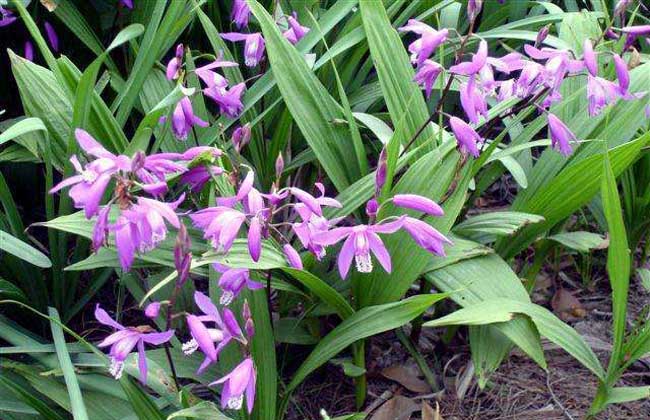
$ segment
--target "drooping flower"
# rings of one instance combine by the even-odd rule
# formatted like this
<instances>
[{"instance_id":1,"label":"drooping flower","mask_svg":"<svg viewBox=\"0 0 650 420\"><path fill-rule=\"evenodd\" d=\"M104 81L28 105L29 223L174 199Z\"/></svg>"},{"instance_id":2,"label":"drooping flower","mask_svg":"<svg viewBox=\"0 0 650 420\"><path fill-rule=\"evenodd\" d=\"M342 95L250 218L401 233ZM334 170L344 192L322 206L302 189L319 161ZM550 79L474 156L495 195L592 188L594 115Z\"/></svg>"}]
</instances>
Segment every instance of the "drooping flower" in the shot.
<instances>
[{"instance_id":1,"label":"drooping flower","mask_svg":"<svg viewBox=\"0 0 650 420\"><path fill-rule=\"evenodd\" d=\"M634 93L629 92L630 82L630 77L628 68L627 64L619 54L613 54L613 59L618 81L618 88L617 86L618 93L622 99L627 100L632 100L640 98L645 96L646 92L642 92Z\"/></svg>"},{"instance_id":2,"label":"drooping flower","mask_svg":"<svg viewBox=\"0 0 650 420\"><path fill-rule=\"evenodd\" d=\"M223 206L217 206L200 210L190 215L194 225L204 231L203 237L211 242L212 247L219 251L226 253L229 251L234 241L246 218L246 214L232 208Z\"/></svg>"},{"instance_id":3,"label":"drooping flower","mask_svg":"<svg viewBox=\"0 0 650 420\"><path fill-rule=\"evenodd\" d=\"M220 353L233 339L241 342L245 344L247 341L242 332L233 313L227 308L223 310L223 319L216 306L212 302L209 297L198 291L195 291L194 298L196 304L203 314L201 315L188 315L187 318L188 325L192 338L181 346L185 355L189 355L200 349L204 355L205 359L198 369L198 373L202 372L212 363L216 362Z\"/></svg>"},{"instance_id":4,"label":"drooping flower","mask_svg":"<svg viewBox=\"0 0 650 420\"><path fill-rule=\"evenodd\" d=\"M170 59L166 67L166 76L168 80L174 80L178 78L180 74L180 70L182 65L184 49L183 44L178 44L176 48L175 55L172 59Z\"/></svg>"},{"instance_id":5,"label":"drooping flower","mask_svg":"<svg viewBox=\"0 0 650 420\"><path fill-rule=\"evenodd\" d=\"M595 53L593 49L593 45L589 39L585 39L583 46L583 58L585 66L589 72L593 76L597 76L598 71L598 67L597 58Z\"/></svg>"},{"instance_id":6,"label":"drooping flower","mask_svg":"<svg viewBox=\"0 0 650 420\"><path fill-rule=\"evenodd\" d=\"M108 235L108 218L110 211L111 205L104 206L99 212L97 219L93 228L92 243L92 248L96 253L100 248L106 244L106 239Z\"/></svg>"},{"instance_id":7,"label":"drooping flower","mask_svg":"<svg viewBox=\"0 0 650 420\"><path fill-rule=\"evenodd\" d=\"M515 93L519 98L524 98L534 93L538 89L543 70L543 66L533 61L527 61L524 65L520 74L515 84Z\"/></svg>"},{"instance_id":8,"label":"drooping flower","mask_svg":"<svg viewBox=\"0 0 650 420\"><path fill-rule=\"evenodd\" d=\"M434 29L428 25L415 19L410 19L405 26L398 28L399 32L413 32L421 36L409 45L408 49L411 54L411 61L419 66L427 59L430 58L437 47L446 41L448 34L448 29L444 28L439 30Z\"/></svg>"},{"instance_id":9,"label":"drooping flower","mask_svg":"<svg viewBox=\"0 0 650 420\"><path fill-rule=\"evenodd\" d=\"M247 34L232 32L230 33L223 33L219 35L224 39L233 42L237 42L244 41L244 55L245 65L249 67L255 67L262 59L264 55L265 47L264 39L260 32Z\"/></svg>"},{"instance_id":10,"label":"drooping flower","mask_svg":"<svg viewBox=\"0 0 650 420\"><path fill-rule=\"evenodd\" d=\"M250 123L247 123L242 126L237 127L233 132L232 137L232 142L235 149L238 153L250 142L251 134L251 128Z\"/></svg>"},{"instance_id":11,"label":"drooping flower","mask_svg":"<svg viewBox=\"0 0 650 420\"><path fill-rule=\"evenodd\" d=\"M469 125L457 117L451 117L449 122L460 149L462 153L468 153L475 157L478 157L480 153L476 143L482 142L483 138Z\"/></svg>"},{"instance_id":12,"label":"drooping flower","mask_svg":"<svg viewBox=\"0 0 650 420\"><path fill-rule=\"evenodd\" d=\"M202 190L204 185L214 177L219 176L223 174L223 168L216 165L212 165L206 166L200 165L194 167L183 173L180 179L181 183L188 185L191 191L196 193Z\"/></svg>"},{"instance_id":13,"label":"drooping flower","mask_svg":"<svg viewBox=\"0 0 650 420\"><path fill-rule=\"evenodd\" d=\"M155 248L167 235L168 229L165 221L177 229L180 227L180 221L175 212L176 208L185 197L181 196L176 202L168 203L142 197L138 197L137 203L122 211L115 224L109 227L115 231L115 241L119 259L123 270L128 271L132 265L136 252L147 252Z\"/></svg>"},{"instance_id":14,"label":"drooping flower","mask_svg":"<svg viewBox=\"0 0 650 420\"><path fill-rule=\"evenodd\" d=\"M595 77L590 74L588 74L587 87L588 110L590 116L596 116L607 106L616 102L619 97L619 93L618 86L614 83L600 77Z\"/></svg>"},{"instance_id":15,"label":"drooping flower","mask_svg":"<svg viewBox=\"0 0 650 420\"><path fill-rule=\"evenodd\" d=\"M224 67L235 67L239 65L236 62L226 61L218 59L210 63L195 69L196 75L205 83L208 88L216 88L224 90L228 87L228 80L224 76L212 70L214 69Z\"/></svg>"},{"instance_id":16,"label":"drooping flower","mask_svg":"<svg viewBox=\"0 0 650 420\"><path fill-rule=\"evenodd\" d=\"M13 11L6 9L1 6L0 7L0 27L8 26L9 25L14 22L17 18L14 14Z\"/></svg>"},{"instance_id":17,"label":"drooping flower","mask_svg":"<svg viewBox=\"0 0 650 420\"><path fill-rule=\"evenodd\" d=\"M548 124L552 146L555 149L565 156L572 154L572 148L569 141L575 141L576 137L571 131L558 117L551 113L548 113Z\"/></svg>"},{"instance_id":18,"label":"drooping flower","mask_svg":"<svg viewBox=\"0 0 650 420\"><path fill-rule=\"evenodd\" d=\"M51 47L55 52L59 52L59 42L58 37L53 27L49 22L45 21L44 25L46 33L49 43Z\"/></svg>"},{"instance_id":19,"label":"drooping flower","mask_svg":"<svg viewBox=\"0 0 650 420\"><path fill-rule=\"evenodd\" d=\"M128 170L131 162L124 156L116 156L106 150L84 130L77 129L74 134L80 146L87 154L99 158L82 167L76 155L71 157L70 161L78 174L65 179L51 189L49 193L54 193L68 186L72 186L69 192L76 208L84 209L86 217L89 219L98 212L99 204L110 181L113 174L120 170Z\"/></svg>"},{"instance_id":20,"label":"drooping flower","mask_svg":"<svg viewBox=\"0 0 650 420\"><path fill-rule=\"evenodd\" d=\"M207 127L209 123L196 116L193 111L192 104L189 98L185 95L177 104L172 116L172 131L178 140L186 140L189 133L195 125L202 127Z\"/></svg>"},{"instance_id":21,"label":"drooping flower","mask_svg":"<svg viewBox=\"0 0 650 420\"><path fill-rule=\"evenodd\" d=\"M224 305L228 305L240 294L244 287L248 288L250 290L257 290L264 287L262 284L251 280L249 270L242 268L231 268L221 264L215 263L212 266L217 272L221 273L218 284L222 290L222 294L220 298L220 304Z\"/></svg>"},{"instance_id":22,"label":"drooping flower","mask_svg":"<svg viewBox=\"0 0 650 420\"><path fill-rule=\"evenodd\" d=\"M355 260L357 271L363 273L368 273L372 271L373 265L370 253L372 252L386 272L390 273L392 269L391 260L390 256L378 233L386 234L395 232L402 227L403 218L394 221L371 225L359 225L351 227L339 227L326 232L322 232L314 235L313 241L318 244L324 246L332 245L344 239L345 240L338 257L338 267L341 278L345 279L347 275L353 259Z\"/></svg>"},{"instance_id":23,"label":"drooping flower","mask_svg":"<svg viewBox=\"0 0 650 420\"><path fill-rule=\"evenodd\" d=\"M162 332L155 332L150 326L126 327L112 319L105 310L101 309L98 303L95 310L95 318L101 323L118 330L111 334L98 344L100 348L110 346L109 354L111 362L109 371L115 379L119 379L122 375L125 359L137 345L138 357L138 365L140 373L140 379L141 383L146 384L147 374L147 363L145 349L145 344L158 345L168 342L174 334L173 330Z\"/></svg>"},{"instance_id":24,"label":"drooping flower","mask_svg":"<svg viewBox=\"0 0 650 420\"><path fill-rule=\"evenodd\" d=\"M395 194L392 199L393 204L399 207L410 209L425 213L434 216L444 216L444 211L440 206L432 200L423 196L414 194Z\"/></svg>"},{"instance_id":25,"label":"drooping flower","mask_svg":"<svg viewBox=\"0 0 650 420\"><path fill-rule=\"evenodd\" d=\"M223 383L224 385L221 395L221 402L222 408L238 410L242 408L244 395L246 396L247 410L249 414L252 413L255 398L256 376L256 371L252 358L247 357L227 375L216 381L209 384L211 386Z\"/></svg>"},{"instance_id":26,"label":"drooping flower","mask_svg":"<svg viewBox=\"0 0 650 420\"><path fill-rule=\"evenodd\" d=\"M405 217L403 220L403 229L409 233L416 243L419 246L429 252L441 256L445 256L444 244L452 244L452 242L429 224L424 221L410 217Z\"/></svg>"},{"instance_id":27,"label":"drooping flower","mask_svg":"<svg viewBox=\"0 0 650 420\"><path fill-rule=\"evenodd\" d=\"M290 28L283 32L283 36L292 44L296 44L309 32L310 28L301 25L298 21L294 12L293 16L287 16L287 22Z\"/></svg>"},{"instance_id":28,"label":"drooping flower","mask_svg":"<svg viewBox=\"0 0 650 420\"><path fill-rule=\"evenodd\" d=\"M283 251L286 259L290 266L297 269L302 270L303 268L303 264L300 256L296 250L288 243L283 246Z\"/></svg>"},{"instance_id":29,"label":"drooping flower","mask_svg":"<svg viewBox=\"0 0 650 420\"><path fill-rule=\"evenodd\" d=\"M241 101L241 97L245 87L245 83L242 82L228 89L215 86L207 88L203 91L204 95L214 100L219 107L220 113L232 118L237 118L243 109L243 104Z\"/></svg>"},{"instance_id":30,"label":"drooping flower","mask_svg":"<svg viewBox=\"0 0 650 420\"><path fill-rule=\"evenodd\" d=\"M238 29L248 26L249 19L251 12L245 0L234 0L231 12L231 18L232 22L236 25Z\"/></svg>"},{"instance_id":31,"label":"drooping flower","mask_svg":"<svg viewBox=\"0 0 650 420\"><path fill-rule=\"evenodd\" d=\"M427 98L429 98L434 84L440 73L442 72L443 68L442 66L434 61L427 59L423 63L418 69L414 77L414 81L424 88Z\"/></svg>"}]
</instances>

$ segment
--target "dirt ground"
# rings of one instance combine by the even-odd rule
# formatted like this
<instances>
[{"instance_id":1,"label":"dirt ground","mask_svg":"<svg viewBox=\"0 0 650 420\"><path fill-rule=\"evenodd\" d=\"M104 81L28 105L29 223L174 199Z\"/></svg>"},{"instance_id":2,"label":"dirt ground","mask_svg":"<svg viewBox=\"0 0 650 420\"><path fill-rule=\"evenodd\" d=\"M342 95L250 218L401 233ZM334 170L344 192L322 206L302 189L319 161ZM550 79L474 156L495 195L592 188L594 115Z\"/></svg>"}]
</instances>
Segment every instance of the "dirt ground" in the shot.
<instances>
[{"instance_id":1,"label":"dirt ground","mask_svg":"<svg viewBox=\"0 0 650 420\"><path fill-rule=\"evenodd\" d=\"M548 366L548 373L516 349L490 378L485 388L480 389L472 372L471 358L463 329L448 345L442 345L436 333L427 331L420 337L419 350L430 366L437 366L436 373L444 372L444 390L434 394L423 380L422 374L393 333L376 337L370 341L367 359L369 397L363 409L371 420L444 419L528 419L532 420L583 419L587 413L597 386L596 378L569 355L550 342L543 343ZM568 322L583 336L606 366L610 348L611 305L606 279L596 274L593 283L586 287L568 280L576 275L566 268L559 284L578 300L577 316L569 316ZM311 375L296 393L287 418L293 420L322 419L320 412L323 408L332 418L354 412L354 389L352 379L344 375L340 367L328 364L325 368ZM597 419L650 419L650 399L610 407ZM623 386L650 385L650 359L635 364L626 372L618 385ZM630 291L630 321L646 306L650 295L633 278ZM555 286L547 285L543 273L539 286L532 296L535 301L550 308ZM389 379L384 376L386 368L397 369L398 374ZM428 415L421 415L423 401L434 409ZM556 271L545 276L558 276Z\"/></svg>"}]
</instances>

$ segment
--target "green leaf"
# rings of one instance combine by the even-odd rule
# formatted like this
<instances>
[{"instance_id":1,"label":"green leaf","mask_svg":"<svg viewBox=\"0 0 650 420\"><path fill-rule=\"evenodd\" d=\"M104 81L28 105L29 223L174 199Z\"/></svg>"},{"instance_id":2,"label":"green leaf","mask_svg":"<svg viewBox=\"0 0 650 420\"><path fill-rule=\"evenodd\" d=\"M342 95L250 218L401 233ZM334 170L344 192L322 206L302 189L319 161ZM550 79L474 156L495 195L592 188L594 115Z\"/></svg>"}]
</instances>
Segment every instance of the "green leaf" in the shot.
<instances>
[{"instance_id":1,"label":"green leaf","mask_svg":"<svg viewBox=\"0 0 650 420\"><path fill-rule=\"evenodd\" d=\"M366 373L366 369L356 366L353 362L351 358L336 358L330 360L330 363L341 367L345 375L351 377L358 377Z\"/></svg>"},{"instance_id":2,"label":"green leaf","mask_svg":"<svg viewBox=\"0 0 650 420\"><path fill-rule=\"evenodd\" d=\"M373 61L383 93L386 104L394 124L404 118L405 132L402 142L406 143L429 118L429 113L422 93L417 85L413 82L414 72L407 53L398 34L392 26L382 2L371 0L360 0L360 7L364 29ZM419 144L434 135L434 124L428 124L415 144Z\"/></svg>"},{"instance_id":3,"label":"green leaf","mask_svg":"<svg viewBox=\"0 0 650 420\"><path fill-rule=\"evenodd\" d=\"M22 302L26 302L27 298L24 292L18 287L12 283L4 279L0 278L0 299L7 299L14 300Z\"/></svg>"},{"instance_id":4,"label":"green leaf","mask_svg":"<svg viewBox=\"0 0 650 420\"><path fill-rule=\"evenodd\" d=\"M120 379L119 382L127 397L135 413L140 420L164 420L165 416L147 394L135 384L131 378L125 376Z\"/></svg>"},{"instance_id":5,"label":"green leaf","mask_svg":"<svg viewBox=\"0 0 650 420\"><path fill-rule=\"evenodd\" d=\"M582 231L576 231L574 232L565 232L554 235L548 237L548 239L555 241L566 247L577 251L581 253L588 253L592 250L597 249L602 249L608 247L608 241L599 234Z\"/></svg>"},{"instance_id":6,"label":"green leaf","mask_svg":"<svg viewBox=\"0 0 650 420\"><path fill-rule=\"evenodd\" d=\"M281 343L304 345L313 345L318 343L319 339L308 331L308 329L302 323L300 318L282 318L274 322L274 329L273 327L276 342Z\"/></svg>"},{"instance_id":7,"label":"green leaf","mask_svg":"<svg viewBox=\"0 0 650 420\"><path fill-rule=\"evenodd\" d=\"M368 337L400 327L415 318L436 302L448 296L447 294L431 294L414 296L398 302L368 307L360 310L349 317L322 339L295 373L287 388L287 392L291 392L312 372L351 344Z\"/></svg>"},{"instance_id":8,"label":"green leaf","mask_svg":"<svg viewBox=\"0 0 650 420\"><path fill-rule=\"evenodd\" d=\"M67 350L64 334L59 324L60 320L57 310L50 307L48 310L50 317L59 322L50 322L51 329L57 356L65 380L66 386L69 396L72 413L75 420L81 420L88 419L88 416L81 391L74 368L71 361L70 356Z\"/></svg>"},{"instance_id":9,"label":"green leaf","mask_svg":"<svg viewBox=\"0 0 650 420\"><path fill-rule=\"evenodd\" d=\"M34 393L32 389L29 389L22 385L9 379L7 375L0 375L0 383L14 394L18 398L38 412L44 418L48 420L65 420L65 418L48 406L40 395Z\"/></svg>"},{"instance_id":10,"label":"green leaf","mask_svg":"<svg viewBox=\"0 0 650 420\"><path fill-rule=\"evenodd\" d=\"M39 118L26 118L14 124L3 132L0 136L0 144L7 142L27 133L35 131L43 131L47 132L47 129L43 123Z\"/></svg>"},{"instance_id":11,"label":"green leaf","mask_svg":"<svg viewBox=\"0 0 650 420\"><path fill-rule=\"evenodd\" d=\"M610 241L607 259L607 270L612 291L613 341L613 347L608 371L610 375L614 372L624 356L621 351L624 343L626 328L626 313L631 265L630 253L616 180L609 157L609 153L605 151L605 158L603 162L601 191L603 211L608 225ZM616 379L610 376L608 385Z\"/></svg>"},{"instance_id":12,"label":"green leaf","mask_svg":"<svg viewBox=\"0 0 650 420\"><path fill-rule=\"evenodd\" d=\"M504 211L502 212L489 212L470 217L453 228L454 233L464 236L481 243L486 243L493 242L498 237L511 235L529 224L544 222L544 217L533 214L518 212Z\"/></svg>"},{"instance_id":13,"label":"green leaf","mask_svg":"<svg viewBox=\"0 0 650 420\"><path fill-rule=\"evenodd\" d=\"M304 285L324 302L333 308L342 319L346 319L354 313L354 310L342 295L329 285L316 276L306 271L286 267L282 269Z\"/></svg>"},{"instance_id":14,"label":"green leaf","mask_svg":"<svg viewBox=\"0 0 650 420\"><path fill-rule=\"evenodd\" d=\"M485 256L461 261L456 264L449 265L426 274L425 278L439 290L448 292L455 291L450 297L462 307L470 307L492 299L505 298L530 303L530 297L518 277L506 262L497 255L492 254ZM470 334L472 353L480 383L485 384L487 378L497 367L510 350L513 343L523 349L542 367L547 366L539 340L539 334L529 320L518 318L506 323L470 328ZM495 331L480 331L486 329Z\"/></svg>"},{"instance_id":15,"label":"green leaf","mask_svg":"<svg viewBox=\"0 0 650 420\"><path fill-rule=\"evenodd\" d=\"M481 256L492 254L494 251L490 248L479 243L462 238L453 234L446 236L454 243L446 251L446 256L442 257L438 256L432 256L431 260L424 272L428 272L443 268L447 266L455 264L461 261Z\"/></svg>"},{"instance_id":16,"label":"green leaf","mask_svg":"<svg viewBox=\"0 0 650 420\"><path fill-rule=\"evenodd\" d=\"M296 123L321 164L337 189L342 191L355 180L354 173L360 173L354 155L348 152L349 143L346 128L333 122L344 119L344 115L340 107L312 72L301 55L282 35L269 14L255 1L250 1L249 4L253 13L259 22L266 41L267 52L273 75L284 100Z\"/></svg>"},{"instance_id":17,"label":"green leaf","mask_svg":"<svg viewBox=\"0 0 650 420\"><path fill-rule=\"evenodd\" d=\"M195 418L199 419L222 420L230 420L230 418L224 415L213 402L207 401L202 401L197 404L187 408L179 410L171 414L167 418L167 420L178 418Z\"/></svg>"},{"instance_id":18,"label":"green leaf","mask_svg":"<svg viewBox=\"0 0 650 420\"><path fill-rule=\"evenodd\" d=\"M650 398L650 386L640 386L636 387L616 387L611 389L608 393L607 397L606 404L619 404L638 400L642 399L646 399Z\"/></svg>"},{"instance_id":19,"label":"green leaf","mask_svg":"<svg viewBox=\"0 0 650 420\"><path fill-rule=\"evenodd\" d=\"M603 154L597 154L582 159L560 171L555 177L538 189L539 190L524 200L516 199L511 210L541 215L545 218L545 222L527 226L512 238L498 242L496 248L497 252L507 258L511 258L535 240L541 234L549 229L587 203L599 190L602 176ZM615 176L619 174L636 160L642 147L646 145L650 139L650 132L634 140L609 150L612 169Z\"/></svg>"},{"instance_id":20,"label":"green leaf","mask_svg":"<svg viewBox=\"0 0 650 420\"><path fill-rule=\"evenodd\" d=\"M50 268L52 264L49 258L37 249L17 238L1 230L0 231L0 249L9 253L40 268Z\"/></svg>"},{"instance_id":21,"label":"green leaf","mask_svg":"<svg viewBox=\"0 0 650 420\"><path fill-rule=\"evenodd\" d=\"M113 41L103 53L99 54L97 58L88 66L81 76L77 85L74 103L73 122L73 128L82 128L87 129L89 116L93 99L93 93L96 80L100 69L103 63L113 49L141 35L144 30L143 26L139 24L132 24L121 30L117 35ZM119 147L119 144L114 144L114 147Z\"/></svg>"},{"instance_id":22,"label":"green leaf","mask_svg":"<svg viewBox=\"0 0 650 420\"><path fill-rule=\"evenodd\" d=\"M423 326L432 327L451 325L483 325L506 321L512 319L518 314L526 315L533 321L540 334L561 347L592 372L600 379L604 378L605 373L597 357L581 336L572 328L557 318L553 313L542 307L532 303L500 298L486 301L461 309L453 313L438 319L424 323Z\"/></svg>"}]
</instances>

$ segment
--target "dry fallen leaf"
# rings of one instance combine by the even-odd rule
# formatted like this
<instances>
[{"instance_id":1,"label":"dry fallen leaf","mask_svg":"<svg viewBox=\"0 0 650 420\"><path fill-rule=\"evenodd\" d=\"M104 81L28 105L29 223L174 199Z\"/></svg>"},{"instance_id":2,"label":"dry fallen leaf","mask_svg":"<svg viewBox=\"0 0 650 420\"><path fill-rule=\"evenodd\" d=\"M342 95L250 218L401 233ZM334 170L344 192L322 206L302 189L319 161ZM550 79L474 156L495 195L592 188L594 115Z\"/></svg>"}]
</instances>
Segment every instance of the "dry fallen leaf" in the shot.
<instances>
[{"instance_id":1,"label":"dry fallen leaf","mask_svg":"<svg viewBox=\"0 0 650 420\"><path fill-rule=\"evenodd\" d=\"M435 410L427 403L423 401L422 406L421 414L422 420L444 420L440 414L440 408L438 402L436 402L436 406Z\"/></svg>"},{"instance_id":2,"label":"dry fallen leaf","mask_svg":"<svg viewBox=\"0 0 650 420\"><path fill-rule=\"evenodd\" d=\"M396 365L383 369L380 374L387 378L397 382L410 391L417 393L427 393L431 392L431 388L427 382L420 378L422 374L419 368L415 365Z\"/></svg>"},{"instance_id":3,"label":"dry fallen leaf","mask_svg":"<svg viewBox=\"0 0 650 420\"><path fill-rule=\"evenodd\" d=\"M395 396L382 405L372 416L370 420L410 420L412 413L419 409L418 404L409 398L402 396Z\"/></svg>"},{"instance_id":4,"label":"dry fallen leaf","mask_svg":"<svg viewBox=\"0 0 650 420\"><path fill-rule=\"evenodd\" d=\"M574 320L578 318L583 318L586 314L586 312L579 300L570 292L563 288L559 288L554 295L551 301L551 306L556 314L564 321Z\"/></svg>"}]
</instances>

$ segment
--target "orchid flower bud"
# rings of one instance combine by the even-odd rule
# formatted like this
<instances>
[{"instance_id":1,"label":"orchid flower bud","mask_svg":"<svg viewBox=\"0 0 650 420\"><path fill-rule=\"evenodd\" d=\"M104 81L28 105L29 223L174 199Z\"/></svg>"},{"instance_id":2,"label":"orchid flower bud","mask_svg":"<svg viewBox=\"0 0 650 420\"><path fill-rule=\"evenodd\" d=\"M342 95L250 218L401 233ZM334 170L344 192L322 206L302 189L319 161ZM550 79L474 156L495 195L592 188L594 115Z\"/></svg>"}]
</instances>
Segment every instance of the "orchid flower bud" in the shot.
<instances>
[{"instance_id":1,"label":"orchid flower bud","mask_svg":"<svg viewBox=\"0 0 650 420\"><path fill-rule=\"evenodd\" d=\"M282 154L283 153L279 153L277 158L275 162L275 170L276 178L280 178L283 172L284 168L284 160Z\"/></svg>"},{"instance_id":2,"label":"orchid flower bud","mask_svg":"<svg viewBox=\"0 0 650 420\"><path fill-rule=\"evenodd\" d=\"M142 169L144 166L146 160L146 156L144 152L140 150L139 150L134 154L131 165L131 170L132 172L136 172Z\"/></svg>"},{"instance_id":3,"label":"orchid flower bud","mask_svg":"<svg viewBox=\"0 0 650 420\"><path fill-rule=\"evenodd\" d=\"M378 209L378 204L377 200L373 198L367 202L365 211L366 211L367 216L373 219L376 217Z\"/></svg>"},{"instance_id":4,"label":"orchid flower bud","mask_svg":"<svg viewBox=\"0 0 650 420\"><path fill-rule=\"evenodd\" d=\"M232 135L232 142L235 149L238 154L242 149L242 148L248 144L250 140L251 136L251 127L249 123L246 124L235 129Z\"/></svg>"},{"instance_id":5,"label":"orchid flower bud","mask_svg":"<svg viewBox=\"0 0 650 420\"><path fill-rule=\"evenodd\" d=\"M191 241L185 225L181 222L178 232L174 249L174 257L175 267L178 273L178 283L183 284L189 276L190 267L192 258L191 249Z\"/></svg>"},{"instance_id":6,"label":"orchid flower bud","mask_svg":"<svg viewBox=\"0 0 650 420\"><path fill-rule=\"evenodd\" d=\"M468 0L467 11L467 13L469 20L473 22L477 18L481 11L483 3L483 0Z\"/></svg>"},{"instance_id":7,"label":"orchid flower bud","mask_svg":"<svg viewBox=\"0 0 650 420\"><path fill-rule=\"evenodd\" d=\"M550 24L541 28L538 32L536 37L535 46L538 47L542 44L549 34L550 28Z\"/></svg>"},{"instance_id":8,"label":"orchid flower bud","mask_svg":"<svg viewBox=\"0 0 650 420\"><path fill-rule=\"evenodd\" d=\"M291 267L301 270L303 269L303 265L300 256L296 250L289 244L285 244L283 247L284 254Z\"/></svg>"},{"instance_id":9,"label":"orchid flower bud","mask_svg":"<svg viewBox=\"0 0 650 420\"><path fill-rule=\"evenodd\" d=\"M160 302L153 302L149 304L146 307L144 312L145 316L151 319L158 317L160 310L161 306Z\"/></svg>"},{"instance_id":10,"label":"orchid flower bud","mask_svg":"<svg viewBox=\"0 0 650 420\"><path fill-rule=\"evenodd\" d=\"M375 196L379 197L382 189L386 181L387 175L387 154L385 146L380 153L376 171L375 180Z\"/></svg>"}]
</instances>

